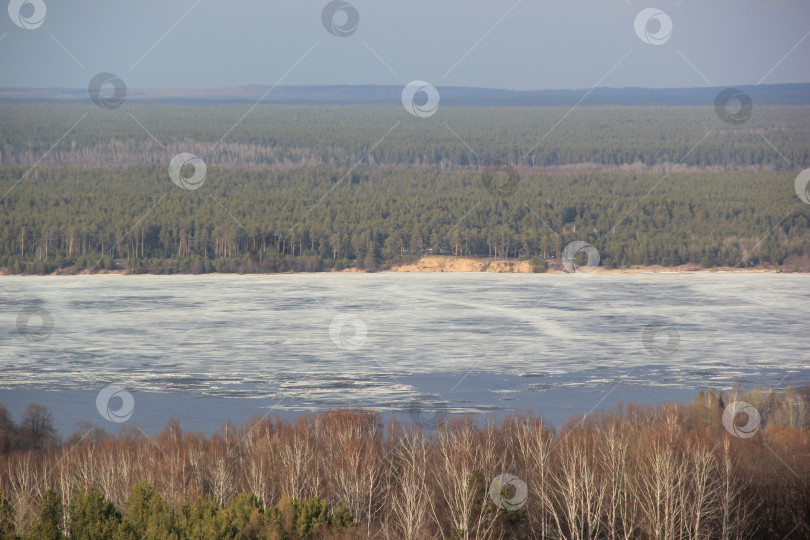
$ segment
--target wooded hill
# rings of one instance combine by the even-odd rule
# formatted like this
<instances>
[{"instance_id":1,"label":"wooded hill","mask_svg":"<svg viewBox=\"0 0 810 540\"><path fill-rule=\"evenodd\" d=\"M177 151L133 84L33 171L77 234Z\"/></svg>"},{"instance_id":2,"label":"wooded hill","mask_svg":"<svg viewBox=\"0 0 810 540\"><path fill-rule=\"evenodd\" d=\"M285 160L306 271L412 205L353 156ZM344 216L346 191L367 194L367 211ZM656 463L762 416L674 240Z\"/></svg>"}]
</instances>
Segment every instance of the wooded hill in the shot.
<instances>
[{"instance_id":1,"label":"wooded hill","mask_svg":"<svg viewBox=\"0 0 810 540\"><path fill-rule=\"evenodd\" d=\"M526 107L573 106L587 93L589 98L581 105L668 106L693 106L710 105L723 87L674 88L614 88L539 90L512 90L488 88L438 86L443 106L521 106ZM263 97L262 103L306 104L313 105L339 104L344 105L394 105L399 103L402 85L351 85L285 86L250 85L237 87L178 89L127 89L127 103L207 104L246 103L251 105ZM762 105L810 105L810 84L806 83L784 84L743 85L736 88L751 96L755 103ZM83 88L0 88L0 102L57 103L89 103L88 92Z\"/></svg>"}]
</instances>

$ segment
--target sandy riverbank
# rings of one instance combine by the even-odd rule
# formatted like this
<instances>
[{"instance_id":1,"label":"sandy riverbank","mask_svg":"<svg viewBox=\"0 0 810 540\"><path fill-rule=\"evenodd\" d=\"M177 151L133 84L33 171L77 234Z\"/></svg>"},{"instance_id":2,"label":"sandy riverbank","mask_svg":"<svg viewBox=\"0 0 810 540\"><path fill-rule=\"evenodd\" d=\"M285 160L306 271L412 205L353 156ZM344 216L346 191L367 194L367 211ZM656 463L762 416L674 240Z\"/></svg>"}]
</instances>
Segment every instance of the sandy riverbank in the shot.
<instances>
[{"instance_id":1,"label":"sandy riverbank","mask_svg":"<svg viewBox=\"0 0 810 540\"><path fill-rule=\"evenodd\" d=\"M389 271L400 272L483 272L506 273L533 273L530 261L487 259L480 259L441 255L424 257L413 263L392 266ZM778 270L762 268L744 268L720 267L708 269L704 269L694 263L680 266L670 267L656 265L650 266L638 266L626 268L614 268L610 269L602 267L596 268L596 273L636 274L659 273L728 272L763 273L773 273ZM547 273L566 273L559 262L551 261Z\"/></svg>"},{"instance_id":2,"label":"sandy riverbank","mask_svg":"<svg viewBox=\"0 0 810 540\"><path fill-rule=\"evenodd\" d=\"M529 261L496 259L490 258L473 258L445 255L425 256L408 264L397 264L377 270L379 272L479 272L502 273L533 273L533 269ZM601 274L670 274L730 272L739 273L777 273L783 271L777 268L745 268L727 267L703 268L695 263L672 267L656 265L619 268L598 267L594 272ZM89 274L106 275L132 275L129 270L100 270L93 272L86 270L74 273L59 270L49 275L85 275ZM559 261L550 260L548 270L544 273L566 273ZM360 268L348 268L338 271L327 269L320 273L329 272L352 273L366 273ZM15 275L0 268L0 276ZM203 275L235 275L232 273L208 273Z\"/></svg>"},{"instance_id":3,"label":"sandy riverbank","mask_svg":"<svg viewBox=\"0 0 810 540\"><path fill-rule=\"evenodd\" d=\"M531 273L532 269L528 261L515 261L488 259L477 259L452 256L426 256L413 263L392 266L389 271L400 272L484 272L507 273Z\"/></svg>"}]
</instances>

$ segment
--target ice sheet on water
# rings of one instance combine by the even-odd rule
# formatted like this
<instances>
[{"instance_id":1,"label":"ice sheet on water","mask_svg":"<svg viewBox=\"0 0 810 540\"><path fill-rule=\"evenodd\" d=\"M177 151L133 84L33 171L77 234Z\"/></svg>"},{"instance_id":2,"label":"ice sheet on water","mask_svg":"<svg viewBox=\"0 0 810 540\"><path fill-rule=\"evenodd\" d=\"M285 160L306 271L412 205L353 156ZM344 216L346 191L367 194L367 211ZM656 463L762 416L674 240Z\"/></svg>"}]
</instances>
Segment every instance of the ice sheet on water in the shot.
<instances>
[{"instance_id":1,"label":"ice sheet on water","mask_svg":"<svg viewBox=\"0 0 810 540\"><path fill-rule=\"evenodd\" d=\"M0 277L2 334L0 389L98 389L114 383L135 391L186 392L223 397L271 396L290 400L290 406L408 403L425 390L414 380L435 375L446 385L431 392L451 401L469 382L466 372L488 374L476 380L475 393L491 393L494 400L510 399L494 379L507 376L511 391L543 392L551 385L561 388L643 384L687 388L727 386L742 382L766 385L794 383L808 378L810 353L805 342L805 325L810 313L810 276L769 274L599 275L418 274L321 274L256 276L130 276ZM30 305L48 311L54 318L53 332L47 340L31 341L17 331L17 314ZM368 330L362 345L353 349L340 348L329 335L330 324L339 313L360 317ZM652 354L641 338L645 326L658 320L675 326L679 337L677 351L669 357Z\"/></svg>"}]
</instances>

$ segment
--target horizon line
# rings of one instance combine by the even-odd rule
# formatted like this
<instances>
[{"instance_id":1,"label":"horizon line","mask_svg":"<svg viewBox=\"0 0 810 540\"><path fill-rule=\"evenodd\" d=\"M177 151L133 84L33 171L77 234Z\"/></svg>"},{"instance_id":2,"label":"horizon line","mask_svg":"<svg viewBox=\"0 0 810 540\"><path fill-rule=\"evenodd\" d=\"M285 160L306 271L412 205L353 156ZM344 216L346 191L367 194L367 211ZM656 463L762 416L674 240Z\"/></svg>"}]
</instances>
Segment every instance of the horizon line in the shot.
<instances>
[{"instance_id":1,"label":"horizon line","mask_svg":"<svg viewBox=\"0 0 810 540\"><path fill-rule=\"evenodd\" d=\"M810 85L810 81L805 82L775 83L759 84L753 83L705 86L670 86L658 87L636 86L599 86L593 89L583 88L547 88L517 89L497 87L445 85L438 84L433 86L448 89L484 90L521 93L536 92L595 91L600 89L607 90L706 90L715 88L746 87L756 87L795 86ZM160 90L164 91L171 90L215 90L256 88L264 88L274 86L268 83L250 83L239 85L228 86L182 87L131 87L127 90ZM364 87L387 88L398 88L404 85L392 84L362 83L352 84L330 84L300 84L280 85L275 88L341 88ZM86 91L85 87L57 86L0 86L0 91L11 90L63 90Z\"/></svg>"}]
</instances>

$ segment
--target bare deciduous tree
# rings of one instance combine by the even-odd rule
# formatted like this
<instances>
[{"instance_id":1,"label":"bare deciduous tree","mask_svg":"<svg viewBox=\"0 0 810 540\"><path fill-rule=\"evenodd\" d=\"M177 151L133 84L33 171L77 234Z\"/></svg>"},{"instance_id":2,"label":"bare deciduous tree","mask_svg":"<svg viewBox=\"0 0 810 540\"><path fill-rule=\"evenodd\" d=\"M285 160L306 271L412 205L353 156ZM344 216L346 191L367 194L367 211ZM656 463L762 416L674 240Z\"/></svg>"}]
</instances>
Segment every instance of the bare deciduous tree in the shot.
<instances>
[{"instance_id":1,"label":"bare deciduous tree","mask_svg":"<svg viewBox=\"0 0 810 540\"><path fill-rule=\"evenodd\" d=\"M390 492L390 501L391 521L395 532L401 539L415 539L427 537L427 527L434 502L428 489L429 452L423 431L415 429L401 432L395 441L396 447L391 458L392 473L395 479Z\"/></svg>"}]
</instances>

